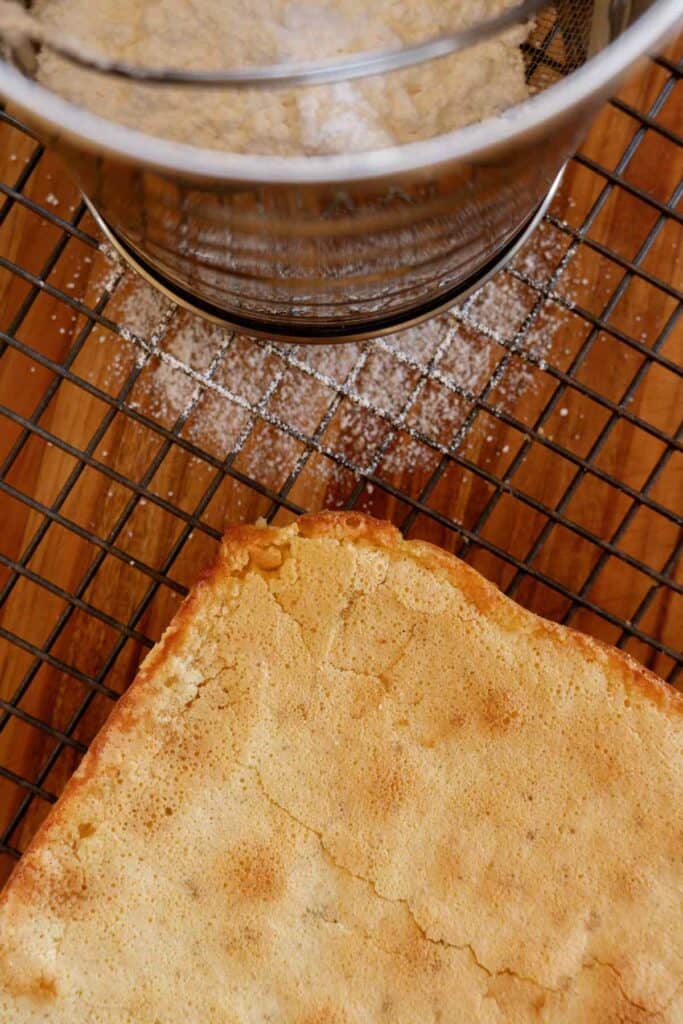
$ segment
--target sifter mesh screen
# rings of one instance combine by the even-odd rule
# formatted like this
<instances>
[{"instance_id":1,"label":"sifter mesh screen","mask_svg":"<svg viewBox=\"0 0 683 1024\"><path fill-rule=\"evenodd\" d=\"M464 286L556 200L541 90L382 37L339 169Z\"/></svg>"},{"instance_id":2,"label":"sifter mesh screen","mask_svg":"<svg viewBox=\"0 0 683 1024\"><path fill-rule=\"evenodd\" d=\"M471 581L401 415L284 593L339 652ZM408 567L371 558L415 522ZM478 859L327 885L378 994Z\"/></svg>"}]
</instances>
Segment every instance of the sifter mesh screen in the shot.
<instances>
[{"instance_id":1,"label":"sifter mesh screen","mask_svg":"<svg viewBox=\"0 0 683 1024\"><path fill-rule=\"evenodd\" d=\"M559 2L545 7L537 16L527 42L522 45L525 59L527 84L533 94L540 92L579 68L611 38L610 32L600 30L599 5L590 0L559 0Z\"/></svg>"}]
</instances>

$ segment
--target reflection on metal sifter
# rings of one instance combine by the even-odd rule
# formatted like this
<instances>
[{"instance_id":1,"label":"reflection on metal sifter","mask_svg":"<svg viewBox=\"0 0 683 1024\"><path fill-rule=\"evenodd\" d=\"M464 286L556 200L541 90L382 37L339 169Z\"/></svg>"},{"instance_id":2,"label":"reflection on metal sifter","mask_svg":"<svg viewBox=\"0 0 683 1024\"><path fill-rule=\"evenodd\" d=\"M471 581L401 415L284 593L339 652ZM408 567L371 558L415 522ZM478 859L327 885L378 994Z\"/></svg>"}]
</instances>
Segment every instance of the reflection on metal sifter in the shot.
<instances>
[{"instance_id":1,"label":"reflection on metal sifter","mask_svg":"<svg viewBox=\"0 0 683 1024\"><path fill-rule=\"evenodd\" d=\"M203 73L115 64L97 74L151 79L144 89L190 88L210 89L277 89L294 84L312 90L325 82L384 75L389 86L396 68L426 65L472 44L481 30L487 37L536 12L522 47L529 98L498 116L416 142L338 155L256 155L205 148L154 136L109 120L62 98L34 80L39 33L14 35L6 63L0 62L0 92L42 138L62 153L109 238L136 268L182 303L204 315L255 334L292 340L329 341L371 336L412 324L459 300L510 257L542 215L563 164L577 144L595 109L637 58L657 45L674 27L681 14L680 0L557 0L550 4L527 0L492 22L413 46L354 54L332 61ZM97 65L100 59L62 40L59 45L45 37L41 41L82 64Z\"/></svg>"}]
</instances>

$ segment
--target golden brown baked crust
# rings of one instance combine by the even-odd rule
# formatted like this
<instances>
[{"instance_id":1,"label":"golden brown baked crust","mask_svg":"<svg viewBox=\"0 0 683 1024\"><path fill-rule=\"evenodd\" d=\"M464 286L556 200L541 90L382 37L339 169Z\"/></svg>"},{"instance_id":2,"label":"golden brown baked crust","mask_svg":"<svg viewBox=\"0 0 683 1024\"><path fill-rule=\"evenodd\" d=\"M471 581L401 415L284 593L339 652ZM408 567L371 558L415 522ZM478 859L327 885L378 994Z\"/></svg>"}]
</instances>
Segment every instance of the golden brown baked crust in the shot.
<instances>
[{"instance_id":1,"label":"golden brown baked crust","mask_svg":"<svg viewBox=\"0 0 683 1024\"><path fill-rule=\"evenodd\" d=\"M236 526L116 708L12 877L0 901L0 1020L151 1023L280 1021L301 1024L380 1022L676 1022L683 1019L683 697L624 654L523 611L465 564L430 544L404 541L393 527L354 513L305 515L286 529Z\"/></svg>"}]
</instances>

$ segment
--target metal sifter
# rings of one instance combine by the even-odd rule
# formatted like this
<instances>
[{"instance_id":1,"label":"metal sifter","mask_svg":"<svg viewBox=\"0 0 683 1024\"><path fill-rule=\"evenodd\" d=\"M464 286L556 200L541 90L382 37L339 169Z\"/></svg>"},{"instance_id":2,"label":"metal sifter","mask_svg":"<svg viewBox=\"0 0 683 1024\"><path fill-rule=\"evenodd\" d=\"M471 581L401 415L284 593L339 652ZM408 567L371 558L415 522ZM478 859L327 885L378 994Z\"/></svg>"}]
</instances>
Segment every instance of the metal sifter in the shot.
<instances>
[{"instance_id":1,"label":"metal sifter","mask_svg":"<svg viewBox=\"0 0 683 1024\"><path fill-rule=\"evenodd\" d=\"M252 333L293 340L326 341L367 337L413 324L458 301L504 263L524 241L545 210L562 167L588 125L592 113L634 61L657 45L675 26L683 13L680 0L525 0L491 21L402 48L368 51L326 61L197 72L174 68L148 68L111 60L66 37L47 35L29 15L5 29L8 60L0 63L0 92L49 144L61 152L107 235L129 262L173 298L206 316ZM498 34L514 22L534 16L533 26L522 48L530 98L502 115L419 142L339 156L267 156L227 153L166 140L111 122L65 100L33 80L37 47L48 46L70 60L104 74L145 81L152 90L166 86L275 89L294 84L314 89L319 83L393 73L396 69L431 62Z\"/></svg>"}]
</instances>

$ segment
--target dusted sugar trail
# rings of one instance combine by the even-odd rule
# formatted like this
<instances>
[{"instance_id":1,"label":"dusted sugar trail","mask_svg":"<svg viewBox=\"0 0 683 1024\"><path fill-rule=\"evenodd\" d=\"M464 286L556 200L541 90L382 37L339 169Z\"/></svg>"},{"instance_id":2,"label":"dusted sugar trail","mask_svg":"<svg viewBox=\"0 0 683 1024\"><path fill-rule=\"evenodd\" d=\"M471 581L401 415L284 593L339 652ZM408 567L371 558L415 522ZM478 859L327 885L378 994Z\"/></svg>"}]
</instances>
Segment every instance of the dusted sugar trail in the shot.
<instances>
[{"instance_id":1,"label":"dusted sugar trail","mask_svg":"<svg viewBox=\"0 0 683 1024\"><path fill-rule=\"evenodd\" d=\"M263 1024L438 1024L602 1024L613 1022L676 1024L683 1018L680 957L683 944L683 697L624 654L524 611L456 558L425 543L404 541L394 528L355 513L306 515L285 529L236 527L121 700L8 884L0 903L0 1020L21 1024L153 1024Z\"/></svg>"},{"instance_id":2,"label":"dusted sugar trail","mask_svg":"<svg viewBox=\"0 0 683 1024\"><path fill-rule=\"evenodd\" d=\"M142 85L79 69L46 49L40 55L39 78L46 86L103 116L160 137L227 151L267 154L326 154L355 152L428 138L499 113L528 96L520 45L528 35L529 25L512 28L464 53L383 76L325 86L250 91ZM485 20L512 6L514 0L290 0L206 0L199 5L189 0L39 0L34 11L46 28L78 38L85 45L113 57L144 65L206 69L312 59L420 41Z\"/></svg>"}]
</instances>

